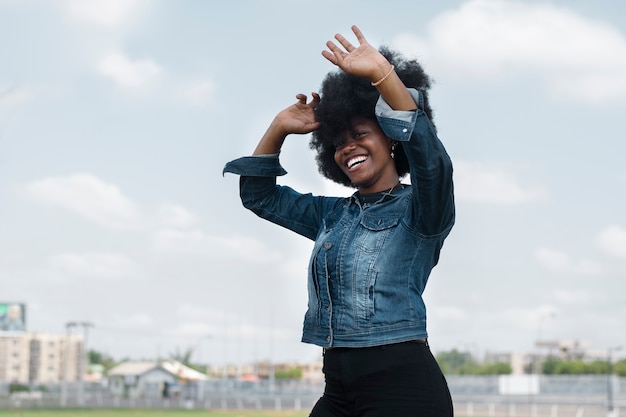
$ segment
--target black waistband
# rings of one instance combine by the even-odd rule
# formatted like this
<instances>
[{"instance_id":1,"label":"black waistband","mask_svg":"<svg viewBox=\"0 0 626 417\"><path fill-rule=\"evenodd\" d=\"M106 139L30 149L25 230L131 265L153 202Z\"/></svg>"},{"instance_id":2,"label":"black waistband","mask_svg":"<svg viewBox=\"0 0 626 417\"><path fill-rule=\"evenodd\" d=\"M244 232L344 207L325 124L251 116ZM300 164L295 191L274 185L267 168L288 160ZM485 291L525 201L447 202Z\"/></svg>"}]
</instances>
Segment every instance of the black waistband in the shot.
<instances>
[{"instance_id":1,"label":"black waistband","mask_svg":"<svg viewBox=\"0 0 626 417\"><path fill-rule=\"evenodd\" d=\"M370 347L357 348L345 347L327 347L322 349L324 353L330 350L341 349L349 350L350 349L372 349L388 347L388 346L406 344L416 343L424 345L429 348L428 340L425 338L423 339L416 339L408 341L389 344L372 346Z\"/></svg>"}]
</instances>

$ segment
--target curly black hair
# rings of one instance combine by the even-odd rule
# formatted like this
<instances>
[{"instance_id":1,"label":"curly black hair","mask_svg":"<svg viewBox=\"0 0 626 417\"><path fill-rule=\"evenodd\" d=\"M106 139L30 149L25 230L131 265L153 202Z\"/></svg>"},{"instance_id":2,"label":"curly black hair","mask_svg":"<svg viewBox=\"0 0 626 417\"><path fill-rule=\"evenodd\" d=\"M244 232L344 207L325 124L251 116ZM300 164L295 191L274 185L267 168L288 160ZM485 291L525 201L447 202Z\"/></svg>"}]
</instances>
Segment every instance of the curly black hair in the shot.
<instances>
[{"instance_id":1,"label":"curly black hair","mask_svg":"<svg viewBox=\"0 0 626 417\"><path fill-rule=\"evenodd\" d=\"M316 159L319 171L323 176L337 183L351 187L355 187L334 160L335 148L334 143L338 135L342 134L350 129L352 121L356 118L363 118L377 122L375 114L375 106L379 96L378 90L370 85L370 81L361 77L352 76L340 70L331 72L324 79L320 90L321 100L316 109L316 118L320 123L319 129L313 132L309 146L317 152ZM378 49L388 61L395 66L395 71L406 86L420 90L423 94L424 102L424 111L432 122L432 110L428 101L428 90L431 85L431 80L417 60L407 59L398 52L383 46ZM400 177L406 175L410 169L406 155L399 142L395 152L395 160L396 168Z\"/></svg>"}]
</instances>

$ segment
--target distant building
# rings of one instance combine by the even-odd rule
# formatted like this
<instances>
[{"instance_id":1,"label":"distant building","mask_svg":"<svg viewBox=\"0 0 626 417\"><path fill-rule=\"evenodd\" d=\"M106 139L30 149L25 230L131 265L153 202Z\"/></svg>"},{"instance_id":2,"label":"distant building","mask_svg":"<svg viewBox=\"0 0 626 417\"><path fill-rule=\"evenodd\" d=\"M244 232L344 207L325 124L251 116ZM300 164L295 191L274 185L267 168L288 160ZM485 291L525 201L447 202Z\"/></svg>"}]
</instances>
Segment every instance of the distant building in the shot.
<instances>
[{"instance_id":1,"label":"distant building","mask_svg":"<svg viewBox=\"0 0 626 417\"><path fill-rule=\"evenodd\" d=\"M164 361L160 362L124 362L113 368L108 373L110 390L113 395L126 398L163 398L176 397L180 395L182 387L191 385L199 381L207 380L208 376L175 361Z\"/></svg>"},{"instance_id":2,"label":"distant building","mask_svg":"<svg viewBox=\"0 0 626 417\"><path fill-rule=\"evenodd\" d=\"M533 374L537 374L541 373L543 363L549 358L559 359L564 361L579 360L589 361L596 360L606 360L607 355L607 351L594 351L589 349L585 343L578 341L536 341L534 350L530 352L518 352L486 353L484 360L485 363L497 363L495 362L507 363L511 365L513 375Z\"/></svg>"},{"instance_id":3,"label":"distant building","mask_svg":"<svg viewBox=\"0 0 626 417\"><path fill-rule=\"evenodd\" d=\"M65 335L29 332L30 333L0 333L0 381L4 382L35 385L45 383L57 383L65 380L70 381L79 381L80 355L83 340L82 335L73 334Z\"/></svg>"}]
</instances>

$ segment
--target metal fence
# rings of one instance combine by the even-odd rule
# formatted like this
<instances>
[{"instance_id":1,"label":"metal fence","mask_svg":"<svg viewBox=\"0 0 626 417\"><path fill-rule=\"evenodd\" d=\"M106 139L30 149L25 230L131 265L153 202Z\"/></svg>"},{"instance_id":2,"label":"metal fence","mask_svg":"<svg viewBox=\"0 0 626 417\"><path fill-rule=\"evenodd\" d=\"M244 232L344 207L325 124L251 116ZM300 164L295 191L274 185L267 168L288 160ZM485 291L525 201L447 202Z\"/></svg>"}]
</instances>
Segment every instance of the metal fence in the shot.
<instances>
[{"instance_id":1,"label":"metal fence","mask_svg":"<svg viewBox=\"0 0 626 417\"><path fill-rule=\"evenodd\" d=\"M113 395L109 387L101 383L68 384L64 391L62 386L53 384L35 387L29 392L18 392L9 394L9 384L0 383L0 408L27 408L83 407L104 408L159 408L214 409L303 410L311 409L323 391L323 381L270 381L248 382L229 379L217 379L182 386L163 399L161 387L157 384L147 384L141 395L134 398ZM619 417L621 409L626 417L626 377L586 376L538 376L526 393L503 393L502 379L496 376L451 376L447 378L454 403L456 416L497 417Z\"/></svg>"}]
</instances>

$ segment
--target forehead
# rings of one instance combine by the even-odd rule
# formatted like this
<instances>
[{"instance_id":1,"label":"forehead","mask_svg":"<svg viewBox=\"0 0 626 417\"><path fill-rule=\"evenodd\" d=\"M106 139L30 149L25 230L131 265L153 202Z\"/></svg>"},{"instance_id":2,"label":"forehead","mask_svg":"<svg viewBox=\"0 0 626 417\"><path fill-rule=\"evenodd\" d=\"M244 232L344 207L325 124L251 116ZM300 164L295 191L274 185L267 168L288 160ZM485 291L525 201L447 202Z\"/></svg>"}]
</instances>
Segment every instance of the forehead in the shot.
<instances>
[{"instance_id":1,"label":"forehead","mask_svg":"<svg viewBox=\"0 0 626 417\"><path fill-rule=\"evenodd\" d=\"M369 119L360 117L358 118L352 119L349 125L350 126L350 130L354 130L358 128L367 127L374 128L378 128L378 124L376 121Z\"/></svg>"}]
</instances>

